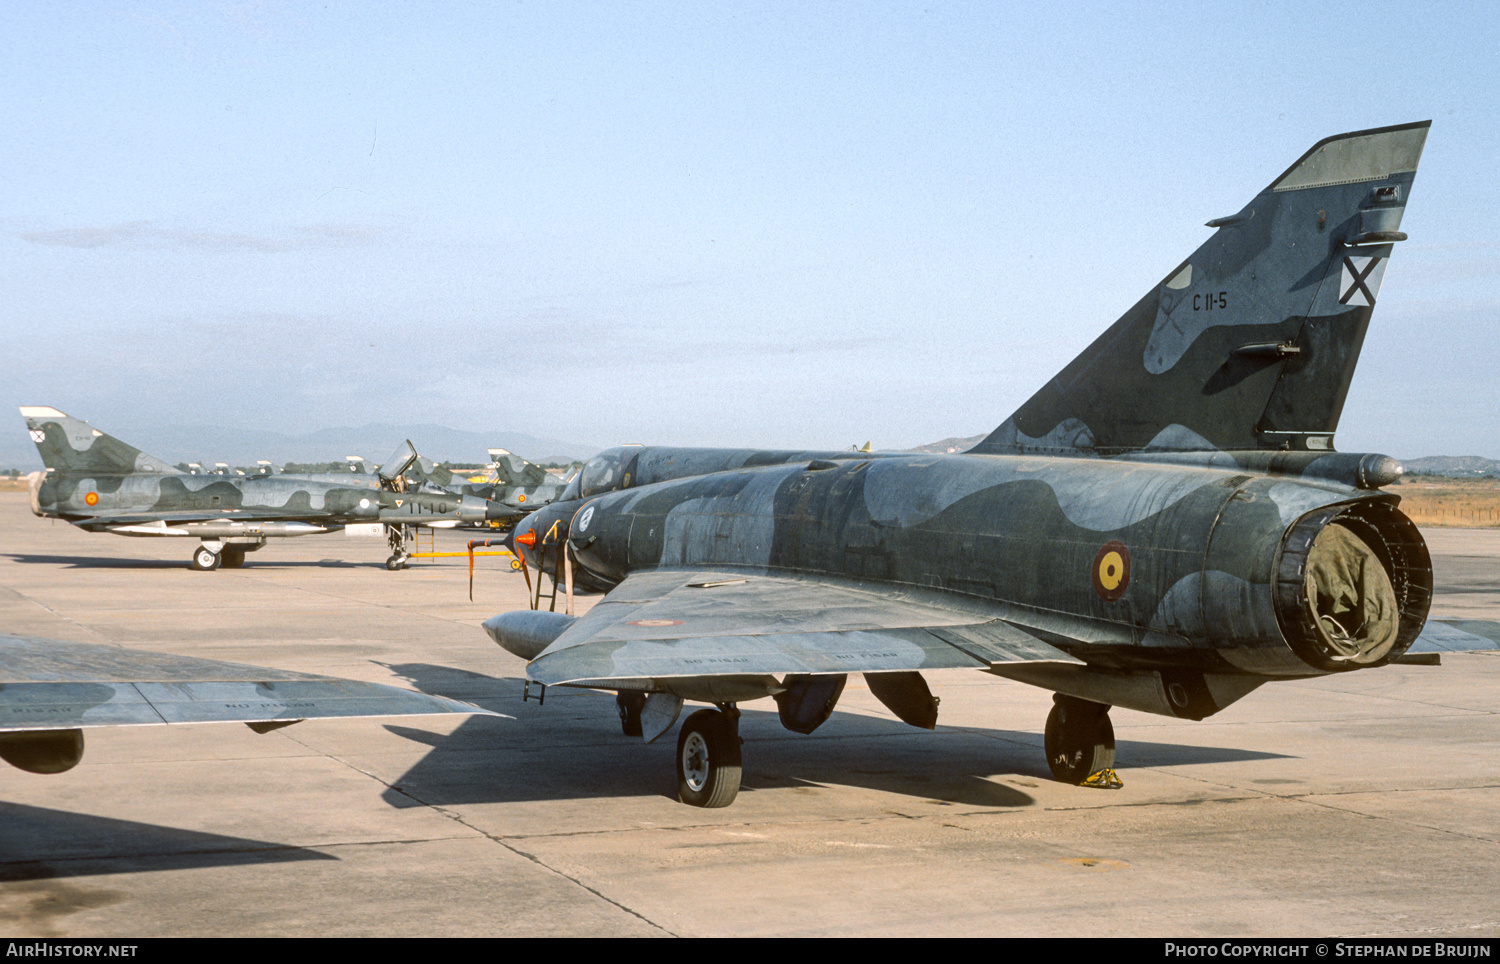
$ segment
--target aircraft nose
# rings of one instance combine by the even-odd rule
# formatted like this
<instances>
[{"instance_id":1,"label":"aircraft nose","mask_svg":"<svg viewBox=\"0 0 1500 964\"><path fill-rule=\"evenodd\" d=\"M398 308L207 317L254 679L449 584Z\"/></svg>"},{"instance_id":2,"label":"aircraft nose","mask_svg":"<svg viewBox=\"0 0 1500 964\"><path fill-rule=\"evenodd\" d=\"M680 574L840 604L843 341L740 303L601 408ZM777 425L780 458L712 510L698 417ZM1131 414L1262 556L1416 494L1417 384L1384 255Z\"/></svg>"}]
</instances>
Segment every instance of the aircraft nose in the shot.
<instances>
[{"instance_id":1,"label":"aircraft nose","mask_svg":"<svg viewBox=\"0 0 1500 964\"><path fill-rule=\"evenodd\" d=\"M534 529L538 513L531 513L515 524L505 538L504 543L506 548L519 557L523 549L517 546L528 548L534 544L535 540Z\"/></svg>"}]
</instances>

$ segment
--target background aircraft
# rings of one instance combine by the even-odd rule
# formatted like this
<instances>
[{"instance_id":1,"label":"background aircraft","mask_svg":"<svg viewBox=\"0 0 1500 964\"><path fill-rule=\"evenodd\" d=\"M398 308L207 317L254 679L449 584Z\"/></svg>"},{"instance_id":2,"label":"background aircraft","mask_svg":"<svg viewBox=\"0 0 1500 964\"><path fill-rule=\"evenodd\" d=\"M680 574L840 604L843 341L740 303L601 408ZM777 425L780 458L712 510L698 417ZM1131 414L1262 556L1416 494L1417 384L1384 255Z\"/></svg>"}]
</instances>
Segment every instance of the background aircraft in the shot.
<instances>
[{"instance_id":1,"label":"background aircraft","mask_svg":"<svg viewBox=\"0 0 1500 964\"><path fill-rule=\"evenodd\" d=\"M556 500L570 479L555 477L544 468L504 449L489 449L490 461L484 474L467 478L445 466L419 456L408 465L402 474L407 486L406 491L475 496L511 510L504 518L491 518L484 523L465 521L464 525L487 525L492 528L506 528L529 512ZM375 471L366 471L362 459L351 455L346 460L350 465L345 471L323 472L285 471L262 461L260 474L370 488L390 488L392 481Z\"/></svg>"},{"instance_id":2,"label":"background aircraft","mask_svg":"<svg viewBox=\"0 0 1500 964\"><path fill-rule=\"evenodd\" d=\"M544 468L504 449L489 449L490 465L484 476L462 485L456 475L449 483L438 480L434 472L430 477L433 481L463 494L483 498L512 510L511 523L523 517L528 513L557 500L571 480L555 477Z\"/></svg>"},{"instance_id":3,"label":"background aircraft","mask_svg":"<svg viewBox=\"0 0 1500 964\"><path fill-rule=\"evenodd\" d=\"M587 615L525 611L494 616L485 627L503 647L528 659L533 681L619 690L623 724L652 740L672 726L685 699L715 704L684 721L677 745L679 796L699 806L726 806L739 787L738 702L773 696L785 726L806 734L827 719L852 671L903 721L932 728L938 706L919 671L968 666L1055 691L1044 734L1048 766L1060 781L1116 787L1111 705L1195 720L1210 716L1267 682L1382 666L1406 655L1425 626L1433 585L1423 537L1382 488L1399 478L1401 467L1386 455L1336 453L1332 440L1367 327L1429 130L1426 122L1334 136L1316 144L1237 213L1208 222L1217 232L971 452L952 455L621 447L592 459L564 499L521 522L512 537L529 559L576 587L610 590Z\"/></svg>"},{"instance_id":4,"label":"background aircraft","mask_svg":"<svg viewBox=\"0 0 1500 964\"><path fill-rule=\"evenodd\" d=\"M402 474L406 491L476 497L489 502L486 520L461 520L459 525L505 530L528 513L557 500L569 480L555 477L542 467L503 449L489 449L491 460L484 473L467 478L447 467L420 456L411 462ZM371 488L392 488L392 482L379 473L360 474L361 468L355 465L350 472L265 472L289 478L305 479Z\"/></svg>"},{"instance_id":5,"label":"background aircraft","mask_svg":"<svg viewBox=\"0 0 1500 964\"><path fill-rule=\"evenodd\" d=\"M456 713L499 715L465 703L384 685L108 646L0 634L0 759L33 773L62 773L79 763L84 749L84 729L93 727L242 721L261 734L309 718L367 717Z\"/></svg>"},{"instance_id":6,"label":"background aircraft","mask_svg":"<svg viewBox=\"0 0 1500 964\"><path fill-rule=\"evenodd\" d=\"M412 492L403 473L419 458L408 440L378 472L382 489L286 476L193 475L180 470L53 408L24 406L20 410L47 469L30 477L32 510L39 516L63 519L86 530L137 536L197 537L201 541L192 558L192 568L203 570L242 566L246 553L263 547L268 539L326 532L351 524L383 523L391 527L392 554L386 565L392 570L405 566L404 527L442 525L507 518L513 511L476 497L443 492Z\"/></svg>"},{"instance_id":7,"label":"background aircraft","mask_svg":"<svg viewBox=\"0 0 1500 964\"><path fill-rule=\"evenodd\" d=\"M311 471L288 470L286 466L279 466L264 460L258 462L261 475L285 477L331 483L348 486L378 489L383 488L381 475L366 460L358 456L346 456L343 463L326 463L319 469L332 469Z\"/></svg>"}]
</instances>

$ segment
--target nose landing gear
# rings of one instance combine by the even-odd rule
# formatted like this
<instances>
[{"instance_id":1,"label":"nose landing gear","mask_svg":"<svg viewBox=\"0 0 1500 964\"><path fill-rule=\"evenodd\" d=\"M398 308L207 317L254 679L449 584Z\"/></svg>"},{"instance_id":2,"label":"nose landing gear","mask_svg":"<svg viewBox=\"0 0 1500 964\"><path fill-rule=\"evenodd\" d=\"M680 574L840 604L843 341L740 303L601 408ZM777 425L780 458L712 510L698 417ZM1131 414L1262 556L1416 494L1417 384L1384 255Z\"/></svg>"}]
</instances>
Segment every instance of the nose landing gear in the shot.
<instances>
[{"instance_id":1,"label":"nose landing gear","mask_svg":"<svg viewBox=\"0 0 1500 964\"><path fill-rule=\"evenodd\" d=\"M410 526L402 524L387 525L387 533L388 543L393 553L386 561L385 566L390 571L398 571L407 567L412 554L407 549Z\"/></svg>"}]
</instances>

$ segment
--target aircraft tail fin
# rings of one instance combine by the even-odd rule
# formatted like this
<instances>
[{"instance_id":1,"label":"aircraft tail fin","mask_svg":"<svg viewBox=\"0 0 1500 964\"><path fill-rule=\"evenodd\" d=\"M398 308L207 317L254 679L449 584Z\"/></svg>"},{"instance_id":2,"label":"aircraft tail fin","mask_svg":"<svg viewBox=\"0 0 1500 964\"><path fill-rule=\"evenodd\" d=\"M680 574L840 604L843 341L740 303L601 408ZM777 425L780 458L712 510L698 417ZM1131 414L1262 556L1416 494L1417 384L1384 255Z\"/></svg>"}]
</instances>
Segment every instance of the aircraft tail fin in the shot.
<instances>
[{"instance_id":1,"label":"aircraft tail fin","mask_svg":"<svg viewBox=\"0 0 1500 964\"><path fill-rule=\"evenodd\" d=\"M429 459L419 456L415 464L415 472L423 481L441 487L447 487L454 484L455 475L452 470Z\"/></svg>"},{"instance_id":2,"label":"aircraft tail fin","mask_svg":"<svg viewBox=\"0 0 1500 964\"><path fill-rule=\"evenodd\" d=\"M73 418L53 408L42 406L21 406L20 412L47 468L69 474L86 473L104 475L118 475L142 473L159 474L178 474L178 469L90 426L86 421Z\"/></svg>"},{"instance_id":3,"label":"aircraft tail fin","mask_svg":"<svg viewBox=\"0 0 1500 964\"><path fill-rule=\"evenodd\" d=\"M547 481L546 472L542 467L530 462L522 457L503 449L490 449L491 465L496 476L497 483L508 485L537 485Z\"/></svg>"},{"instance_id":4,"label":"aircraft tail fin","mask_svg":"<svg viewBox=\"0 0 1500 964\"><path fill-rule=\"evenodd\" d=\"M1398 229L1430 125L1423 122L1338 135L1319 142L1236 214L1207 222L1217 232L972 451L977 454L1014 453L1109 456L1139 451L1279 449L1329 451L1393 244L1407 237Z\"/></svg>"}]
</instances>

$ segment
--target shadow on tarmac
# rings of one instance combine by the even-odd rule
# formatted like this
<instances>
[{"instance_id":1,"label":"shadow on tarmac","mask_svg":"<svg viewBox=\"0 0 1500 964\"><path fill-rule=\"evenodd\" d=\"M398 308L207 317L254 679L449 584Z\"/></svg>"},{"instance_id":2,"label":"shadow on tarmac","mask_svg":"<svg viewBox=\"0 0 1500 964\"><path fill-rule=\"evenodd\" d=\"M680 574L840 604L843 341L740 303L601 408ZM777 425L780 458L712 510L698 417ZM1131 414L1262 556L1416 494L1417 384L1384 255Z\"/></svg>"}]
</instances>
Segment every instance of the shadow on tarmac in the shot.
<instances>
[{"instance_id":1,"label":"shadow on tarmac","mask_svg":"<svg viewBox=\"0 0 1500 964\"><path fill-rule=\"evenodd\" d=\"M334 860L338 858L313 850L268 842L0 802L0 882L26 881L152 871L278 863L309 860Z\"/></svg>"},{"instance_id":2,"label":"shadow on tarmac","mask_svg":"<svg viewBox=\"0 0 1500 964\"><path fill-rule=\"evenodd\" d=\"M415 727L386 723L386 731L432 749L382 795L392 807L648 796L675 798L676 725L651 745L622 734L612 694L585 690L549 691L545 706L520 700L521 680L463 674L446 667L405 664L391 667L424 691L477 703L515 718L473 717L447 735ZM915 729L897 721L838 712L815 733L806 737L785 731L774 711L742 708L741 731L744 741L743 790L848 786L899 794L938 804L991 808L1027 807L1035 803L1030 795L991 778L1003 775L1050 782L1038 732L940 726L936 732ZM1280 758L1280 754L1224 748L1121 741L1116 754L1121 764L1153 767Z\"/></svg>"},{"instance_id":3,"label":"shadow on tarmac","mask_svg":"<svg viewBox=\"0 0 1500 964\"><path fill-rule=\"evenodd\" d=\"M510 703L518 697L523 685L519 678L499 678L452 666L423 663L389 663L378 660L370 660L374 664L385 668L420 692L430 695L455 699L498 710L501 703Z\"/></svg>"}]
</instances>

